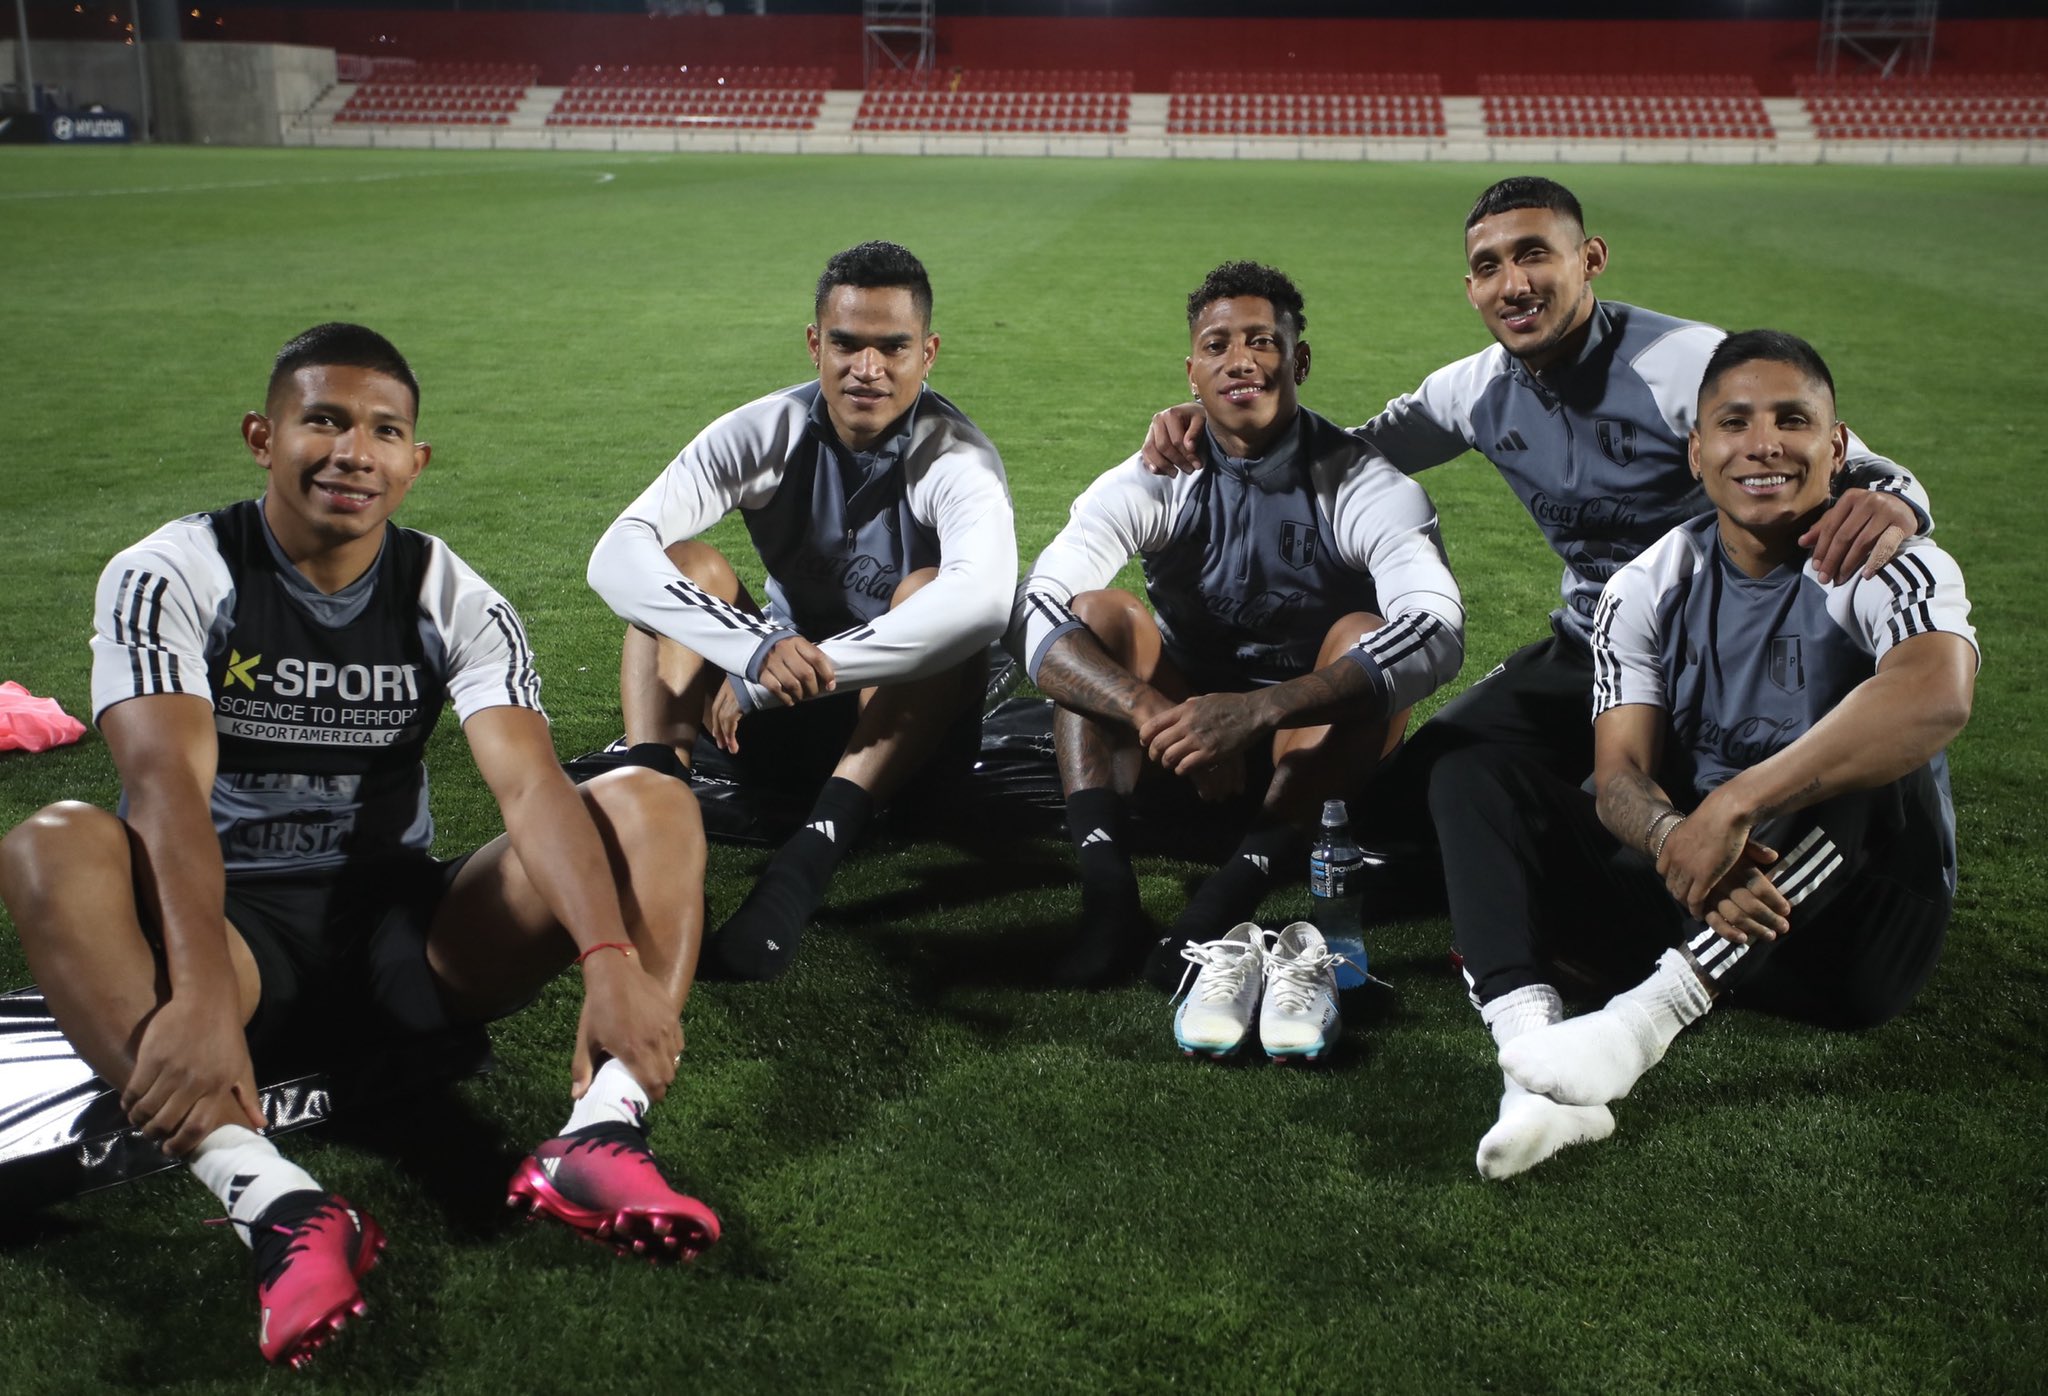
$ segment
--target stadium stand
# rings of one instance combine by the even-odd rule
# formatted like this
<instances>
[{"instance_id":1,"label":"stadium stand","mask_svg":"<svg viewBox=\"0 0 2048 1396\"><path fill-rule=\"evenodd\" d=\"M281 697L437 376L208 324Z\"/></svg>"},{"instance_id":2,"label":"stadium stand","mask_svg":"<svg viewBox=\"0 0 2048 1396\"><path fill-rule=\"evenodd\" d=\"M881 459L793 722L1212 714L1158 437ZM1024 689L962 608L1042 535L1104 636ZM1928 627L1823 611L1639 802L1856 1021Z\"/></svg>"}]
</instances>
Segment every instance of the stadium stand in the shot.
<instances>
[{"instance_id":1,"label":"stadium stand","mask_svg":"<svg viewBox=\"0 0 2048 1396\"><path fill-rule=\"evenodd\" d=\"M1487 135L1504 138L1625 139L1717 139L1772 140L1776 136L1753 79L1736 75L1660 75L1615 76L1583 75L1482 75L1478 81Z\"/></svg>"},{"instance_id":2,"label":"stadium stand","mask_svg":"<svg viewBox=\"0 0 2048 1396\"><path fill-rule=\"evenodd\" d=\"M580 69L544 121L552 127L690 128L812 130L832 78L830 68L783 66L690 66L658 69L626 65Z\"/></svg>"},{"instance_id":3,"label":"stadium stand","mask_svg":"<svg viewBox=\"0 0 2048 1396\"><path fill-rule=\"evenodd\" d=\"M1166 129L1169 136L1399 137L1441 137L1446 133L1440 81L1436 74L1290 73L1181 71L1172 78Z\"/></svg>"},{"instance_id":4,"label":"stadium stand","mask_svg":"<svg viewBox=\"0 0 2048 1396\"><path fill-rule=\"evenodd\" d=\"M1128 130L1134 74L1126 71L989 69L938 74L927 87L911 74L888 73L867 89L853 123L853 132L955 132L1057 134L1122 134Z\"/></svg>"},{"instance_id":5,"label":"stadium stand","mask_svg":"<svg viewBox=\"0 0 2048 1396\"><path fill-rule=\"evenodd\" d=\"M1796 89L1812 119L1815 135L1824 140L1926 140L1959 141L2048 139L2048 75L1950 75L1884 79L1866 76L1802 78Z\"/></svg>"},{"instance_id":6,"label":"stadium stand","mask_svg":"<svg viewBox=\"0 0 2048 1396\"><path fill-rule=\"evenodd\" d=\"M376 65L370 78L357 88L333 117L339 123L505 125L529 87L539 79L536 65L475 63L447 63L411 65Z\"/></svg>"}]
</instances>

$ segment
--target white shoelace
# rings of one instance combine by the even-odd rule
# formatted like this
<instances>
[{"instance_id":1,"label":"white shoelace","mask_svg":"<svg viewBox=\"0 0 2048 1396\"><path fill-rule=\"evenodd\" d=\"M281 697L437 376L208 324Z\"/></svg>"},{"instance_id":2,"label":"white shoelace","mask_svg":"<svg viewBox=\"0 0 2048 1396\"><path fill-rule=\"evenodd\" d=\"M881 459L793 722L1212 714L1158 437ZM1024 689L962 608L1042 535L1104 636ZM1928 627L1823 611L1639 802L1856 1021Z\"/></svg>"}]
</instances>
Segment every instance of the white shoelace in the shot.
<instances>
[{"instance_id":1,"label":"white shoelace","mask_svg":"<svg viewBox=\"0 0 2048 1396\"><path fill-rule=\"evenodd\" d=\"M1268 954L1267 959L1272 992L1281 1010L1290 1013L1301 1013L1307 1010L1319 990L1327 988L1334 994L1334 981L1331 977L1336 967L1345 961L1344 955L1325 950L1307 951L1296 957L1286 958Z\"/></svg>"},{"instance_id":2,"label":"white shoelace","mask_svg":"<svg viewBox=\"0 0 2048 1396\"><path fill-rule=\"evenodd\" d=\"M1189 974L1196 974L1195 984L1201 989L1201 1001L1208 1003L1229 1001L1242 991L1246 974L1264 958L1262 945L1254 941L1217 940L1183 946L1180 954L1190 965L1175 992L1176 999L1188 988Z\"/></svg>"}]
</instances>

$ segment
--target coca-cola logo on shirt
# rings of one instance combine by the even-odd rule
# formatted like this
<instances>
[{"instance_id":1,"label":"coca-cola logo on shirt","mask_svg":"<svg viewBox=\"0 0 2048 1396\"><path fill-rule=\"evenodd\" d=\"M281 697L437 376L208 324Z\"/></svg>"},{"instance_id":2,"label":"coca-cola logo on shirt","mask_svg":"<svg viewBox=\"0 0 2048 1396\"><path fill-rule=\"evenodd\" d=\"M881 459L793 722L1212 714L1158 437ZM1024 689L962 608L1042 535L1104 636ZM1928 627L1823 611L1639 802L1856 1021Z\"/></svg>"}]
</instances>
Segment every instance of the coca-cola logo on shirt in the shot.
<instances>
[{"instance_id":1,"label":"coca-cola logo on shirt","mask_svg":"<svg viewBox=\"0 0 2048 1396\"><path fill-rule=\"evenodd\" d=\"M845 592L887 602L893 596L900 579L896 564L883 562L868 554L857 554L850 557L807 556L795 569L805 581L837 586Z\"/></svg>"}]
</instances>

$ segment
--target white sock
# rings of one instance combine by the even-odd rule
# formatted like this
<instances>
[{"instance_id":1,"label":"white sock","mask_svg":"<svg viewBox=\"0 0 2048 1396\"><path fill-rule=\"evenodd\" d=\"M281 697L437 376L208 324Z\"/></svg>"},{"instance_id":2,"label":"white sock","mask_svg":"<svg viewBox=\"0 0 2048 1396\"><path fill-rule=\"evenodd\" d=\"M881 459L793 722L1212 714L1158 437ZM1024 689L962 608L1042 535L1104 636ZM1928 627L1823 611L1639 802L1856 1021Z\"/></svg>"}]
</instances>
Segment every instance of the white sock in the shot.
<instances>
[{"instance_id":1,"label":"white sock","mask_svg":"<svg viewBox=\"0 0 2048 1396\"><path fill-rule=\"evenodd\" d=\"M1714 1000L1687 958L1676 949L1665 951L1651 977L1614 998L1601 1010L1527 1034L1502 1047L1500 1063L1507 1075L1530 1091L1567 1104L1592 1106L1625 1096L1642 1074L1658 1062L1679 1031L1706 1013Z\"/></svg>"},{"instance_id":2,"label":"white sock","mask_svg":"<svg viewBox=\"0 0 2048 1396\"><path fill-rule=\"evenodd\" d=\"M607 1122L618 1122L640 1126L651 1103L647 1093L618 1059L612 1058L605 1061L596 1072L588 1089L576 1103L560 1134L567 1134L591 1125Z\"/></svg>"},{"instance_id":3,"label":"white sock","mask_svg":"<svg viewBox=\"0 0 2048 1396\"><path fill-rule=\"evenodd\" d=\"M1609 1107L1564 1105L1546 1096L1530 1093L1504 1075L1504 1091L1496 1124L1481 1138L1476 1158L1479 1173L1491 1181L1514 1177L1573 1145L1604 1140L1614 1132L1615 1123Z\"/></svg>"},{"instance_id":4,"label":"white sock","mask_svg":"<svg viewBox=\"0 0 2048 1396\"><path fill-rule=\"evenodd\" d=\"M223 1202L235 1234L250 1245L249 1225L279 1197L299 1190L320 1191L319 1184L304 1170L282 1156L268 1138L240 1125L224 1125L209 1133L186 1160L194 1175Z\"/></svg>"},{"instance_id":5,"label":"white sock","mask_svg":"<svg viewBox=\"0 0 2048 1396\"><path fill-rule=\"evenodd\" d=\"M1606 1139L1614 1130L1613 1117L1605 1106L1570 1106L1527 1091L1504 1075L1504 1091L1496 1124L1481 1138L1476 1160L1480 1174L1499 1181L1528 1170L1569 1146ZM1480 1011L1499 1046L1562 1020L1562 1003L1557 991L1551 985L1536 985L1517 990L1485 1005Z\"/></svg>"},{"instance_id":6,"label":"white sock","mask_svg":"<svg viewBox=\"0 0 2048 1396\"><path fill-rule=\"evenodd\" d=\"M1561 1022L1564 1016L1560 994L1550 984L1538 984L1520 988L1487 1003L1480 1010L1482 1018L1492 1033L1498 1046L1503 1046L1528 1031Z\"/></svg>"}]
</instances>

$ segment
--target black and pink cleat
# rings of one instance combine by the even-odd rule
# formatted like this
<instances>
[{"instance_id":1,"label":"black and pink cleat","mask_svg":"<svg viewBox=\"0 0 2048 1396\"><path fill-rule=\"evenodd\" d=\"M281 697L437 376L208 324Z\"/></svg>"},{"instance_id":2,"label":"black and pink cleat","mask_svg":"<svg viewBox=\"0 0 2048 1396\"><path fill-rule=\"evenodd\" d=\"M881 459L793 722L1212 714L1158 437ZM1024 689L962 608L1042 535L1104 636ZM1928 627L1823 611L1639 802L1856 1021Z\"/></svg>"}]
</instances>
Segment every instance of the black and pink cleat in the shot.
<instances>
[{"instance_id":1,"label":"black and pink cleat","mask_svg":"<svg viewBox=\"0 0 2048 1396\"><path fill-rule=\"evenodd\" d=\"M376 1222L339 1195L300 1190L279 1198L249 1226L257 1268L260 1311L259 1344L266 1360L299 1369L352 1318L368 1312L358 1282L375 1266L387 1240Z\"/></svg>"},{"instance_id":2,"label":"black and pink cleat","mask_svg":"<svg viewBox=\"0 0 2048 1396\"><path fill-rule=\"evenodd\" d=\"M675 1190L662 1174L639 1129L624 1123L603 1123L545 1141L517 1167L508 1188L507 1206L526 1205L531 1216L549 1216L623 1254L655 1261L690 1260L720 1239L720 1224L716 1215L699 1201Z\"/></svg>"}]
</instances>

